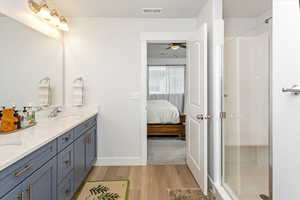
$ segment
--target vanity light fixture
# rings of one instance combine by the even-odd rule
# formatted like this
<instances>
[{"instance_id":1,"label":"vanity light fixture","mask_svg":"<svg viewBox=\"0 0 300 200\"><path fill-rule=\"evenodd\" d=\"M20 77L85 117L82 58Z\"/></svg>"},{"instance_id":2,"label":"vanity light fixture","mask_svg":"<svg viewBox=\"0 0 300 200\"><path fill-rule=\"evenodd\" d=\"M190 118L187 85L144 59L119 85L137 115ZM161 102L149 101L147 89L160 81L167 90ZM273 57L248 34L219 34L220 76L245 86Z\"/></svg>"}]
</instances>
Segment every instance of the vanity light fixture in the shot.
<instances>
[{"instance_id":1,"label":"vanity light fixture","mask_svg":"<svg viewBox=\"0 0 300 200\"><path fill-rule=\"evenodd\" d=\"M54 10L51 12L51 16L50 23L54 25L55 26L59 26L60 22L60 18L56 10Z\"/></svg>"},{"instance_id":2,"label":"vanity light fixture","mask_svg":"<svg viewBox=\"0 0 300 200\"><path fill-rule=\"evenodd\" d=\"M51 18L51 12L48 6L46 5L48 4L43 4L45 5L42 5L38 13L37 14L41 17L47 20L50 20Z\"/></svg>"},{"instance_id":3,"label":"vanity light fixture","mask_svg":"<svg viewBox=\"0 0 300 200\"><path fill-rule=\"evenodd\" d=\"M69 31L69 27L67 21L65 17L61 17L60 20L59 28L64 31Z\"/></svg>"},{"instance_id":4,"label":"vanity light fixture","mask_svg":"<svg viewBox=\"0 0 300 200\"><path fill-rule=\"evenodd\" d=\"M65 17L59 15L56 9L51 10L47 4L48 3L42 2L44 3L38 3L33 0L30 0L28 1L29 7L33 13L40 17L40 18L53 25L57 28L63 31L69 31L69 27L67 21Z\"/></svg>"}]
</instances>

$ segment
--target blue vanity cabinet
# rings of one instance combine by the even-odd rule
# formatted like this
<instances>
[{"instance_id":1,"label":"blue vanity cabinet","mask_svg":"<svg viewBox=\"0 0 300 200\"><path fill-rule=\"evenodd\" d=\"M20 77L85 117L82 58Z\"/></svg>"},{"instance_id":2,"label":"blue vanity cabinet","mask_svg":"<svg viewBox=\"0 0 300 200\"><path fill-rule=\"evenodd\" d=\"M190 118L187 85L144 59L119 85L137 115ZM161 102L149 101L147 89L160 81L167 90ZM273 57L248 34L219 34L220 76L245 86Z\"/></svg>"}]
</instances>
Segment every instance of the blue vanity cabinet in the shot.
<instances>
[{"instance_id":1,"label":"blue vanity cabinet","mask_svg":"<svg viewBox=\"0 0 300 200\"><path fill-rule=\"evenodd\" d=\"M56 182L57 172L56 174L57 166L57 162L56 158L54 158L51 160L45 165L35 172L25 180L25 181L15 188L1 199L2 200L32 200L36 199L45 200L56 200Z\"/></svg>"},{"instance_id":2,"label":"blue vanity cabinet","mask_svg":"<svg viewBox=\"0 0 300 200\"><path fill-rule=\"evenodd\" d=\"M74 175L75 179L74 182L75 188L78 188L95 162L97 157L96 153L97 147L97 126L95 125L85 132L75 141L74 146Z\"/></svg>"},{"instance_id":3,"label":"blue vanity cabinet","mask_svg":"<svg viewBox=\"0 0 300 200\"><path fill-rule=\"evenodd\" d=\"M22 183L22 188L25 194L25 196L24 200L56 200L57 196L57 187L56 189L57 181L57 159L56 157L51 160L45 165L38 170L32 175L28 178Z\"/></svg>"},{"instance_id":4,"label":"blue vanity cabinet","mask_svg":"<svg viewBox=\"0 0 300 200\"><path fill-rule=\"evenodd\" d=\"M81 135L74 143L74 187L77 188L78 188L85 177L85 147L86 139L85 135Z\"/></svg>"},{"instance_id":5,"label":"blue vanity cabinet","mask_svg":"<svg viewBox=\"0 0 300 200\"><path fill-rule=\"evenodd\" d=\"M2 198L0 199L3 200L20 200L24 199L24 195L25 195L24 191L22 191L21 186L18 186L16 187L10 192Z\"/></svg>"},{"instance_id":6,"label":"blue vanity cabinet","mask_svg":"<svg viewBox=\"0 0 300 200\"><path fill-rule=\"evenodd\" d=\"M61 136L57 138L20 160L0 172L0 200L71 200L74 194L83 182L96 160L97 154L97 116L94 116Z\"/></svg>"},{"instance_id":7,"label":"blue vanity cabinet","mask_svg":"<svg viewBox=\"0 0 300 200\"><path fill-rule=\"evenodd\" d=\"M57 200L70 200L75 192L74 181L74 175L73 170L59 185L58 183L57 194Z\"/></svg>"},{"instance_id":8,"label":"blue vanity cabinet","mask_svg":"<svg viewBox=\"0 0 300 200\"><path fill-rule=\"evenodd\" d=\"M57 144L56 140L47 144L29 155L13 164L0 172L0 199L11 190L17 186L37 170L46 163L57 154Z\"/></svg>"},{"instance_id":9,"label":"blue vanity cabinet","mask_svg":"<svg viewBox=\"0 0 300 200\"><path fill-rule=\"evenodd\" d=\"M97 146L96 143L97 131L96 127L95 127L91 129L91 130L87 132L86 136L87 140L86 138L85 155L85 167L86 171L89 171L95 162L96 160L96 150Z\"/></svg>"},{"instance_id":10,"label":"blue vanity cabinet","mask_svg":"<svg viewBox=\"0 0 300 200\"><path fill-rule=\"evenodd\" d=\"M58 171L57 169L58 177L58 183L60 183L74 168L74 153L73 144L71 144L63 150L63 151L59 153L57 157L58 157Z\"/></svg>"}]
</instances>

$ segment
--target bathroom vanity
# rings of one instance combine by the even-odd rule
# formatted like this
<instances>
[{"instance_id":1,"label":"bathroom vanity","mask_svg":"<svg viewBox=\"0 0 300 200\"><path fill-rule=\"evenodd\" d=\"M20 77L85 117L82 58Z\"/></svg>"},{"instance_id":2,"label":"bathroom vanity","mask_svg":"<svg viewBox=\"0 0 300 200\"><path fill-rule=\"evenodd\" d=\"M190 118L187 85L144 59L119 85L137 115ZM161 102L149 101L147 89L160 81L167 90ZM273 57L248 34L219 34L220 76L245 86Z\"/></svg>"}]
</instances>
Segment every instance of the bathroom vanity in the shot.
<instances>
[{"instance_id":1,"label":"bathroom vanity","mask_svg":"<svg viewBox=\"0 0 300 200\"><path fill-rule=\"evenodd\" d=\"M84 109L72 115L58 116L57 119L47 119L43 120L36 126L18 133L21 141L21 145L16 145L0 146L0 200L67 200L71 199L76 191L80 186L96 161L97 153L97 111L92 109ZM4 139L2 135L0 139Z\"/></svg>"}]
</instances>

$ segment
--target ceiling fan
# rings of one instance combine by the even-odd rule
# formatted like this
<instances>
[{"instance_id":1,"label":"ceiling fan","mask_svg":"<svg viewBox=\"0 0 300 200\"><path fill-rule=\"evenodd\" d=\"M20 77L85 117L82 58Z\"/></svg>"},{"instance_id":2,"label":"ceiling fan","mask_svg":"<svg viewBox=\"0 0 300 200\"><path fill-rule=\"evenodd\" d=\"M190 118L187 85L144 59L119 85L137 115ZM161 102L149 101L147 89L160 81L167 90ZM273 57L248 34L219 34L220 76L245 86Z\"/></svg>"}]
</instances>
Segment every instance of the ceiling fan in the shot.
<instances>
[{"instance_id":1,"label":"ceiling fan","mask_svg":"<svg viewBox=\"0 0 300 200\"><path fill-rule=\"evenodd\" d=\"M170 45L165 49L169 50L169 49L173 50L177 50L181 48L187 49L186 48L186 43L169 43L171 44L167 44Z\"/></svg>"}]
</instances>

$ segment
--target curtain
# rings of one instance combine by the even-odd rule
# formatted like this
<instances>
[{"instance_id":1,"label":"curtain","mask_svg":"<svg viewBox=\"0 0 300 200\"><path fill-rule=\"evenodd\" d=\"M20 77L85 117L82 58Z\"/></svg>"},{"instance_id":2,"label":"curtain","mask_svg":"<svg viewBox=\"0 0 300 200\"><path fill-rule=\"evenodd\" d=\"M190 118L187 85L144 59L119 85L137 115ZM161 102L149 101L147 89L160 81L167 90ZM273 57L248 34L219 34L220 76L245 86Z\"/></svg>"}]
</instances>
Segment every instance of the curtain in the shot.
<instances>
[{"instance_id":1,"label":"curtain","mask_svg":"<svg viewBox=\"0 0 300 200\"><path fill-rule=\"evenodd\" d=\"M148 66L148 100L167 100L178 108L178 109L182 114L184 111L184 104L185 82L185 66Z\"/></svg>"}]
</instances>

